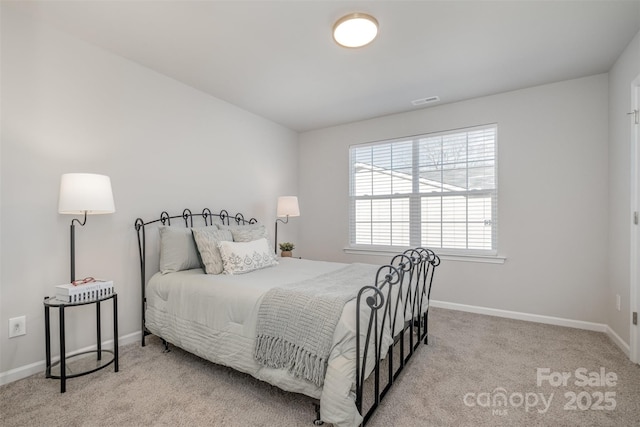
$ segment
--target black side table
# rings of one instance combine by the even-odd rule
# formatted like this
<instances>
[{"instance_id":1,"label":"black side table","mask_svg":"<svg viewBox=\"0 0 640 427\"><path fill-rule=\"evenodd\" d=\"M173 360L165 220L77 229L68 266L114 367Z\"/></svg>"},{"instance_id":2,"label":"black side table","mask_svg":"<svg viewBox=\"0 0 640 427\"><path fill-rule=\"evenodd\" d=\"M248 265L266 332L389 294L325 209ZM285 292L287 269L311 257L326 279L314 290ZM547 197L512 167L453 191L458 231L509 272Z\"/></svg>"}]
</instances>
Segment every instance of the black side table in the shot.
<instances>
[{"instance_id":1,"label":"black side table","mask_svg":"<svg viewBox=\"0 0 640 427\"><path fill-rule=\"evenodd\" d=\"M95 372L108 366L112 363L114 364L114 372L118 372L118 343L117 310L117 294L113 293L109 296L75 303L67 302L48 297L44 298L45 321L46 356L46 378L61 379L61 393L66 392L66 380ZM97 342L97 349L79 353L67 357L65 345L65 309L89 304L96 304ZM101 326L100 303L109 299L113 300L113 319L114 347L113 351L102 348L101 337ZM51 360L50 308L58 308L59 314L60 360L52 365ZM89 353L96 353L96 359L89 357L81 358L85 365L88 360L90 365L81 368L79 372L67 372L68 368L67 362L72 359Z\"/></svg>"}]
</instances>

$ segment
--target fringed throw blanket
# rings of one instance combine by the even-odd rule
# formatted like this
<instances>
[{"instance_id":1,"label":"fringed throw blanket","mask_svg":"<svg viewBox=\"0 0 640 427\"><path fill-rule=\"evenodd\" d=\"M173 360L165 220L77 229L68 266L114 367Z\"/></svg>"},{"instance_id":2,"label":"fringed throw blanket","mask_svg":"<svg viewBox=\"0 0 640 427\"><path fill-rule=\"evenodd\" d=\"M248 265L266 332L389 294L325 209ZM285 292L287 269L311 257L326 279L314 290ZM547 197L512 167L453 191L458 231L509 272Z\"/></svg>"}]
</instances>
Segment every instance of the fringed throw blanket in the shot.
<instances>
[{"instance_id":1,"label":"fringed throw blanket","mask_svg":"<svg viewBox=\"0 0 640 427\"><path fill-rule=\"evenodd\" d=\"M359 289L367 285L373 285L378 266L363 264L352 264L339 270L281 288L273 288L266 293L259 308L255 357L261 365L274 368L286 368L297 377L306 379L319 386L323 384L329 355L332 347L334 331L346 302L356 297Z\"/></svg>"}]
</instances>

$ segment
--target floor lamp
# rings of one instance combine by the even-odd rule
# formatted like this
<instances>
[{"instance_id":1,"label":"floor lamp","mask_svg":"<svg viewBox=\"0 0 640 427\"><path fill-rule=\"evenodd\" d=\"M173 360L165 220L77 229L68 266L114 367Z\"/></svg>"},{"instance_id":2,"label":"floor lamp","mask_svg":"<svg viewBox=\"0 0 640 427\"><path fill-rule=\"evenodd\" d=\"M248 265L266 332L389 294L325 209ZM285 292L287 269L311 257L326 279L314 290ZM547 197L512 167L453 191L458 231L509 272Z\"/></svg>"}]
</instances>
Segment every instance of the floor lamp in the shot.
<instances>
[{"instance_id":1,"label":"floor lamp","mask_svg":"<svg viewBox=\"0 0 640 427\"><path fill-rule=\"evenodd\" d=\"M104 175L79 173L62 174L61 179L58 212L62 214L83 215L84 217L82 222L76 218L72 219L70 227L70 281L75 282L75 223L84 226L88 215L97 214L106 214L115 212L115 209L110 178Z\"/></svg>"},{"instance_id":2,"label":"floor lamp","mask_svg":"<svg viewBox=\"0 0 640 427\"><path fill-rule=\"evenodd\" d=\"M289 217L296 217L300 216L300 213L297 196L282 196L278 197L277 206L277 218L275 224L275 233L274 252L277 253L278 240L277 236L278 232L278 223L279 221L285 224L288 223ZM279 219L285 217L285 220Z\"/></svg>"}]
</instances>

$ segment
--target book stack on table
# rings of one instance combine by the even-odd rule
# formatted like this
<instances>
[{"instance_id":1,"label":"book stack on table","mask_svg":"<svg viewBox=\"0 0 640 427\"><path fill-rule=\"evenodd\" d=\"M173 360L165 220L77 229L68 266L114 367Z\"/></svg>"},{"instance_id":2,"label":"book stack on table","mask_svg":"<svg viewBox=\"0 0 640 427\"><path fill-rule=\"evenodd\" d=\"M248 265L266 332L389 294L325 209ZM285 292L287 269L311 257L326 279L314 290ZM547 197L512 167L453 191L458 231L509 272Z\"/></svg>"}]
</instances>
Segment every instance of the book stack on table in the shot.
<instances>
[{"instance_id":1,"label":"book stack on table","mask_svg":"<svg viewBox=\"0 0 640 427\"><path fill-rule=\"evenodd\" d=\"M114 292L113 281L95 280L96 281L76 285L70 284L56 285L56 299L66 302L72 303L76 303L98 299L112 295Z\"/></svg>"}]
</instances>

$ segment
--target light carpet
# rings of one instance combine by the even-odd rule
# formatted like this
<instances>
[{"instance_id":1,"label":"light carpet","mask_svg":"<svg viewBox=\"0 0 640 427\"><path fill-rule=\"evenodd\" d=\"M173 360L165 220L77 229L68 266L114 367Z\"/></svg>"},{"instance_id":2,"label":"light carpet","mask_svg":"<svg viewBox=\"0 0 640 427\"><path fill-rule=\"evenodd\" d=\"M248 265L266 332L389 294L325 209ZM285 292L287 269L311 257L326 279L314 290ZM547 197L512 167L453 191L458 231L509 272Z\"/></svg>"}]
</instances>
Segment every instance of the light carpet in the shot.
<instances>
[{"instance_id":1,"label":"light carpet","mask_svg":"<svg viewBox=\"0 0 640 427\"><path fill-rule=\"evenodd\" d=\"M420 348L368 424L373 427L408 426L640 426L640 366L632 363L604 334L600 333L441 309L432 309L430 316L430 344ZM66 394L59 393L59 380L45 379L43 373L0 387L0 425L5 426L279 426L311 426L315 415L311 399L301 395L285 392L248 376L211 363L173 347L171 352L163 354L160 339L149 337L147 347L131 344L120 348L120 372L114 373L110 367L90 375L68 380Z\"/></svg>"}]
</instances>

